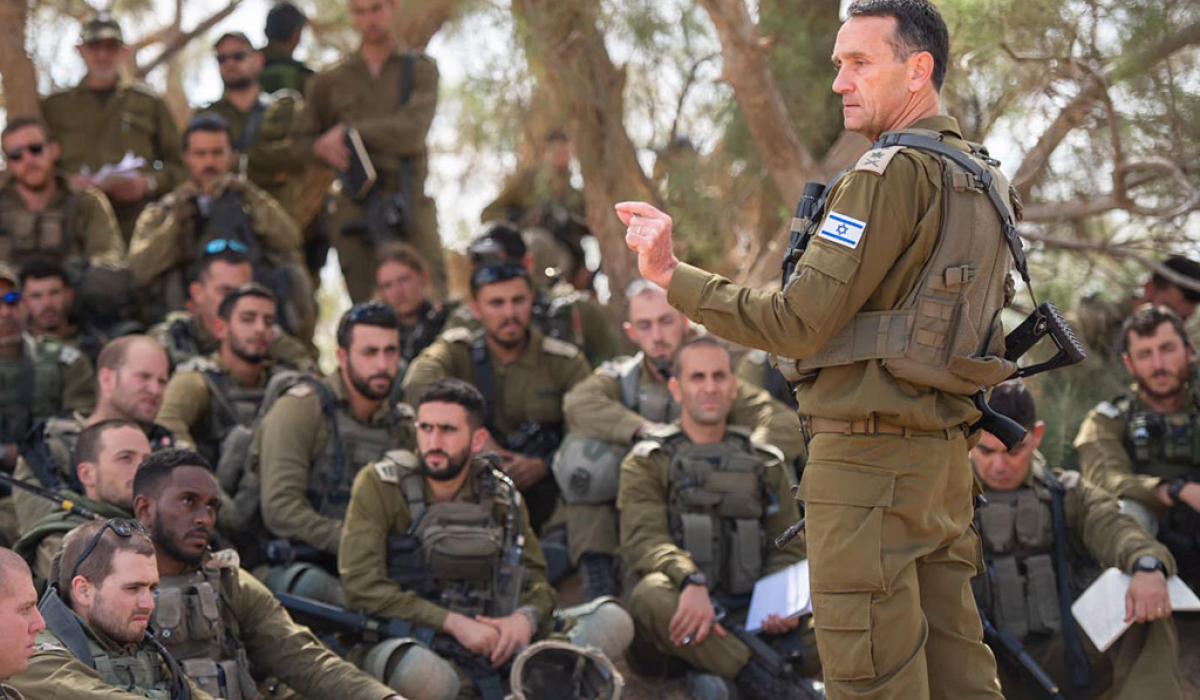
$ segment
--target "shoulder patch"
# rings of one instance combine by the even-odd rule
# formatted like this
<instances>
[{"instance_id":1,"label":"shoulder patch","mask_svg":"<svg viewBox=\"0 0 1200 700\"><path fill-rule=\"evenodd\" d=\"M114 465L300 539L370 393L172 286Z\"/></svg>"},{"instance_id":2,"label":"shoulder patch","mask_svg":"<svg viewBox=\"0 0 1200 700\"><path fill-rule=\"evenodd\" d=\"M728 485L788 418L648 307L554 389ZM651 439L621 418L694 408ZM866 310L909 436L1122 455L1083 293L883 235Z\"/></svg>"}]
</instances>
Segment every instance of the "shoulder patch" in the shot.
<instances>
[{"instance_id":1,"label":"shoulder patch","mask_svg":"<svg viewBox=\"0 0 1200 700\"><path fill-rule=\"evenodd\" d=\"M394 405L393 409L395 417L402 420L415 421L416 413L413 407L407 403L400 402Z\"/></svg>"},{"instance_id":2,"label":"shoulder patch","mask_svg":"<svg viewBox=\"0 0 1200 700\"><path fill-rule=\"evenodd\" d=\"M235 549L223 549L213 553L209 559L209 564L220 569L236 569L240 567L240 557L238 553Z\"/></svg>"},{"instance_id":3,"label":"shoulder patch","mask_svg":"<svg viewBox=\"0 0 1200 700\"><path fill-rule=\"evenodd\" d=\"M853 170L867 171L882 175L891 160L903 148L899 146L894 146L890 147L872 149L866 152L856 163Z\"/></svg>"},{"instance_id":4,"label":"shoulder patch","mask_svg":"<svg viewBox=\"0 0 1200 700\"><path fill-rule=\"evenodd\" d=\"M1103 401L1095 407L1094 411L1098 414L1113 420L1119 419L1121 415L1121 411L1112 403L1108 401Z\"/></svg>"},{"instance_id":5,"label":"shoulder patch","mask_svg":"<svg viewBox=\"0 0 1200 700\"><path fill-rule=\"evenodd\" d=\"M441 339L447 342L454 343L469 343L472 337L472 333L470 329L465 327L455 327L444 331L441 335Z\"/></svg>"},{"instance_id":6,"label":"shoulder patch","mask_svg":"<svg viewBox=\"0 0 1200 700\"><path fill-rule=\"evenodd\" d=\"M210 358L206 356L195 356L184 361L176 367L176 373L185 371L198 372L219 371L217 364Z\"/></svg>"},{"instance_id":7,"label":"shoulder patch","mask_svg":"<svg viewBox=\"0 0 1200 700\"><path fill-rule=\"evenodd\" d=\"M399 484L399 479L398 471L395 463L388 459L384 459L374 462L373 466L381 481L392 484Z\"/></svg>"},{"instance_id":8,"label":"shoulder patch","mask_svg":"<svg viewBox=\"0 0 1200 700\"><path fill-rule=\"evenodd\" d=\"M82 357L82 353L78 349L71 345L64 344L59 351L58 360L65 365L70 365L76 362Z\"/></svg>"},{"instance_id":9,"label":"shoulder patch","mask_svg":"<svg viewBox=\"0 0 1200 700\"><path fill-rule=\"evenodd\" d=\"M637 457L642 458L648 457L656 451L662 448L661 442L654 440L642 440L633 447L630 454Z\"/></svg>"},{"instance_id":10,"label":"shoulder patch","mask_svg":"<svg viewBox=\"0 0 1200 700\"><path fill-rule=\"evenodd\" d=\"M35 648L36 652L63 652L68 651L66 647L56 643L50 642L40 642L35 644Z\"/></svg>"},{"instance_id":11,"label":"shoulder patch","mask_svg":"<svg viewBox=\"0 0 1200 700\"><path fill-rule=\"evenodd\" d=\"M866 222L835 211L830 211L826 216L818 233L818 237L838 245L852 249L856 249L860 242L862 237L865 232Z\"/></svg>"},{"instance_id":12,"label":"shoulder patch","mask_svg":"<svg viewBox=\"0 0 1200 700\"><path fill-rule=\"evenodd\" d=\"M574 345L562 340L547 336L543 337L542 350L550 354L568 358L573 358L580 355L580 350Z\"/></svg>"},{"instance_id":13,"label":"shoulder patch","mask_svg":"<svg viewBox=\"0 0 1200 700\"><path fill-rule=\"evenodd\" d=\"M775 460L782 464L786 462L786 457L780 449L774 445L755 441L751 441L752 446L758 451L768 455Z\"/></svg>"}]
</instances>

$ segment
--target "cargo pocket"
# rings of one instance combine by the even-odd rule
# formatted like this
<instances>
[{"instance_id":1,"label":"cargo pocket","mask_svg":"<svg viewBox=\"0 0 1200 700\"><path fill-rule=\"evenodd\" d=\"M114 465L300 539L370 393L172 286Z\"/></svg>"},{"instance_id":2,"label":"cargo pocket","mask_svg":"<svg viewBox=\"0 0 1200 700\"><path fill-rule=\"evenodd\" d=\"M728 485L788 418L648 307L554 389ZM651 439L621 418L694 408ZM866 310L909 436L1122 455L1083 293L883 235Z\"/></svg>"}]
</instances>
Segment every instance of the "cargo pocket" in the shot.
<instances>
[{"instance_id":1,"label":"cargo pocket","mask_svg":"<svg viewBox=\"0 0 1200 700\"><path fill-rule=\"evenodd\" d=\"M871 593L813 593L813 622L816 633L823 674L826 680L841 681L866 680L875 678L876 672L873 657L873 648L871 624Z\"/></svg>"},{"instance_id":2,"label":"cargo pocket","mask_svg":"<svg viewBox=\"0 0 1200 700\"><path fill-rule=\"evenodd\" d=\"M811 563L810 579L813 592L872 592L884 590L886 584L882 565L882 528L884 509L893 504L895 478L893 473L840 464L817 463L806 466L799 489L799 497L805 503L807 547Z\"/></svg>"}]
</instances>

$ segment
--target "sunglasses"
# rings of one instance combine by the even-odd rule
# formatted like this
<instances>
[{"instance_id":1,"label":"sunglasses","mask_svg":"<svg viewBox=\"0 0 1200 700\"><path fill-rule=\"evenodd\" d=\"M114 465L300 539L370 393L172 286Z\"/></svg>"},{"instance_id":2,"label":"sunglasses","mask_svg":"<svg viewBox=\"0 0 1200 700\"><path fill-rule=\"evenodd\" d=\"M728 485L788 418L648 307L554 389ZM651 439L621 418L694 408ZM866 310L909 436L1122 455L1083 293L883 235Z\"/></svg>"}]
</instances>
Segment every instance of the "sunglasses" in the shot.
<instances>
[{"instance_id":1,"label":"sunglasses","mask_svg":"<svg viewBox=\"0 0 1200 700\"><path fill-rule=\"evenodd\" d=\"M225 239L210 240L204 247L204 255L209 256L218 255L227 251L245 255L248 251L247 245L237 240Z\"/></svg>"},{"instance_id":2,"label":"sunglasses","mask_svg":"<svg viewBox=\"0 0 1200 700\"><path fill-rule=\"evenodd\" d=\"M45 150L47 144L43 143L35 143L20 147L10 151L5 151L5 156L7 160L14 162L20 162L27 153L33 156L41 156Z\"/></svg>"},{"instance_id":3,"label":"sunglasses","mask_svg":"<svg viewBox=\"0 0 1200 700\"><path fill-rule=\"evenodd\" d=\"M145 529L138 521L126 519L108 519L92 538L73 567L68 582L76 577L81 566L96 548L107 530L112 530L118 537L129 539L135 532L147 534Z\"/></svg>"},{"instance_id":4,"label":"sunglasses","mask_svg":"<svg viewBox=\"0 0 1200 700\"><path fill-rule=\"evenodd\" d=\"M521 265L513 263L505 263L496 265L490 265L478 268L473 272L470 282L473 289L488 285L519 278L528 279L528 271Z\"/></svg>"},{"instance_id":5,"label":"sunglasses","mask_svg":"<svg viewBox=\"0 0 1200 700\"><path fill-rule=\"evenodd\" d=\"M222 65L230 61L239 62L243 61L250 55L249 52L243 51L237 51L229 54L217 54L216 59L219 65Z\"/></svg>"},{"instance_id":6,"label":"sunglasses","mask_svg":"<svg viewBox=\"0 0 1200 700\"><path fill-rule=\"evenodd\" d=\"M4 294L0 299L0 303L2 303L6 306L15 306L20 303L22 296L20 291L11 291Z\"/></svg>"}]
</instances>

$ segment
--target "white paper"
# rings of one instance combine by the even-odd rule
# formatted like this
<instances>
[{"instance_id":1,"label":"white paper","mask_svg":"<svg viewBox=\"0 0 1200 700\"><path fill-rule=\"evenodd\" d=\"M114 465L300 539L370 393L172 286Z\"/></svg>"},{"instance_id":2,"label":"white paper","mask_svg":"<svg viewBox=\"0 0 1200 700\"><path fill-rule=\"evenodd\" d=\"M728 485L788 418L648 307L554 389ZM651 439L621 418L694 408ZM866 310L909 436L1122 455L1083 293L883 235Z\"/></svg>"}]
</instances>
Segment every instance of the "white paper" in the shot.
<instances>
[{"instance_id":1,"label":"white paper","mask_svg":"<svg viewBox=\"0 0 1200 700\"><path fill-rule=\"evenodd\" d=\"M1105 652L1133 624L1125 622L1125 597L1131 582L1131 576L1115 568L1108 568L1075 602L1071 608L1074 618L1099 651ZM1200 600L1177 575L1168 579L1168 591L1173 611L1191 611L1200 610Z\"/></svg>"},{"instance_id":2,"label":"white paper","mask_svg":"<svg viewBox=\"0 0 1200 700\"><path fill-rule=\"evenodd\" d=\"M125 177L137 172L146 165L146 160L140 156L135 156L131 151L127 151L119 162L114 164L105 164L95 173L90 175L95 182L101 183L110 178ZM86 167L83 172L88 175Z\"/></svg>"},{"instance_id":3,"label":"white paper","mask_svg":"<svg viewBox=\"0 0 1200 700\"><path fill-rule=\"evenodd\" d=\"M752 634L761 631L763 621L772 614L784 617L796 617L811 613L811 603L808 560L803 560L795 564L758 580L753 591L746 622L746 630Z\"/></svg>"}]
</instances>

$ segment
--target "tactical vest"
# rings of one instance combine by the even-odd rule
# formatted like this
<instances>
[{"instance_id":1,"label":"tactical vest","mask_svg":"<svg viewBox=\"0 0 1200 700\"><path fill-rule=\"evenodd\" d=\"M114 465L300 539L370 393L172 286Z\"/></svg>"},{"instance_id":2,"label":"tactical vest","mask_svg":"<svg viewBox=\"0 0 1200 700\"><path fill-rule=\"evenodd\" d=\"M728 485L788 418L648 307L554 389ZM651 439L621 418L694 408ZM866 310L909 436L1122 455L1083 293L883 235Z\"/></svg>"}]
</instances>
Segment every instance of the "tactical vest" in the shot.
<instances>
[{"instance_id":1,"label":"tactical vest","mask_svg":"<svg viewBox=\"0 0 1200 700\"><path fill-rule=\"evenodd\" d=\"M209 392L209 407L204 431L197 436L197 450L214 465L219 463L225 439L236 426L249 426L254 420L265 395L267 383L257 387L238 387L231 379L212 359L198 356L179 366L176 371L193 371L199 373L204 380ZM273 365L269 371L268 378L276 372Z\"/></svg>"},{"instance_id":2,"label":"tactical vest","mask_svg":"<svg viewBox=\"0 0 1200 700\"><path fill-rule=\"evenodd\" d=\"M1050 491L1043 484L1035 483L1034 487L1023 487L1011 493L988 492L986 505L976 511L976 523L980 533L987 568L986 592L982 594L983 604L997 628L1011 633L1019 641L1029 634L1050 635L1061 630L1060 602L1054 560L1054 534Z\"/></svg>"},{"instance_id":3,"label":"tactical vest","mask_svg":"<svg viewBox=\"0 0 1200 700\"><path fill-rule=\"evenodd\" d=\"M680 408L673 400L665 383L641 382L642 369L645 356L643 352L639 352L633 356L617 363L615 367L619 384L622 404L628 409L637 413L648 421L664 424L671 423L679 417Z\"/></svg>"},{"instance_id":4,"label":"tactical vest","mask_svg":"<svg viewBox=\"0 0 1200 700\"><path fill-rule=\"evenodd\" d=\"M179 311L173 311L167 314L162 324L153 331L154 336L164 346L167 351L173 367L177 367L195 357L207 355L215 351L217 347L215 342L201 343L195 332L192 317L187 312Z\"/></svg>"},{"instance_id":5,"label":"tactical vest","mask_svg":"<svg viewBox=\"0 0 1200 700\"><path fill-rule=\"evenodd\" d=\"M676 424L653 434L669 458L668 525L675 543L687 551L708 580L710 590L723 594L738 596L749 593L762 574L767 552L762 520L777 511L778 504L767 486L764 469L771 460L782 461L781 457L759 450L751 441L747 432L732 426L727 427L725 439L719 444L699 445L691 442Z\"/></svg>"},{"instance_id":6,"label":"tactical vest","mask_svg":"<svg viewBox=\"0 0 1200 700\"><path fill-rule=\"evenodd\" d=\"M942 141L938 132L912 129L886 134L854 168L882 174L893 156L907 146L936 155L942 166L942 207L941 226L935 248L906 296L895 309L860 311L816 355L800 360L781 358L780 369L790 381L799 381L822 368L878 359L896 379L954 394L971 395L1010 376L1018 367L1004 358L1004 336L1000 314L1006 303L1006 286L1012 263L1005 247L1008 242L1002 224L1017 220L1008 182L982 146L970 144L970 153L957 152L955 157L916 145L888 146L889 137L922 136ZM880 286L893 284L892 277L909 274L907 270L892 269ZM809 237L821 228L823 216L808 225ZM798 265L785 286L785 292L805 268ZM956 157L974 164L969 171Z\"/></svg>"},{"instance_id":7,"label":"tactical vest","mask_svg":"<svg viewBox=\"0 0 1200 700\"><path fill-rule=\"evenodd\" d=\"M252 700L259 697L245 648L241 642L237 621L232 612L231 600L237 568L207 566L187 575L161 577L158 597L153 619L157 637L180 663L185 674L207 693L222 700Z\"/></svg>"},{"instance_id":8,"label":"tactical vest","mask_svg":"<svg viewBox=\"0 0 1200 700\"><path fill-rule=\"evenodd\" d=\"M410 362L426 347L433 343L441 333L452 310L446 306L435 306L427 302L423 302L417 321L413 326L401 328L401 356L406 362Z\"/></svg>"},{"instance_id":9,"label":"tactical vest","mask_svg":"<svg viewBox=\"0 0 1200 700\"><path fill-rule=\"evenodd\" d=\"M59 413L62 408L63 378L62 366L70 363L80 356L79 351L52 339L36 341L26 333L22 338L22 355L15 361L0 361L0 442L19 443L33 426L37 422Z\"/></svg>"},{"instance_id":10,"label":"tactical vest","mask_svg":"<svg viewBox=\"0 0 1200 700\"><path fill-rule=\"evenodd\" d=\"M489 461L475 459L470 467L477 500L426 503L416 455L405 450L393 450L376 467L385 479L399 485L409 509L411 524L406 534L387 538L388 576L403 587L443 607L468 616L480 614L501 618L517 609L523 583L522 552L524 545L519 491L507 476L492 467Z\"/></svg>"},{"instance_id":11,"label":"tactical vest","mask_svg":"<svg viewBox=\"0 0 1200 700\"><path fill-rule=\"evenodd\" d=\"M66 262L75 250L71 226L78 209L78 195L68 191L61 205L42 212L33 212L21 205L18 193L14 192L0 194L0 260L7 260L19 265L34 257L45 257ZM65 188L65 182L60 181L59 186Z\"/></svg>"}]
</instances>

